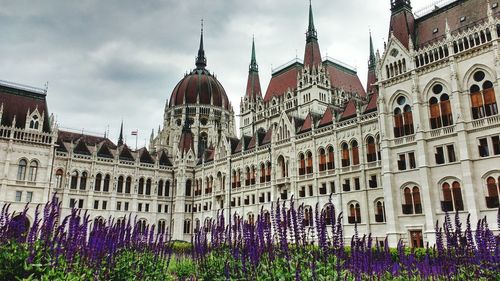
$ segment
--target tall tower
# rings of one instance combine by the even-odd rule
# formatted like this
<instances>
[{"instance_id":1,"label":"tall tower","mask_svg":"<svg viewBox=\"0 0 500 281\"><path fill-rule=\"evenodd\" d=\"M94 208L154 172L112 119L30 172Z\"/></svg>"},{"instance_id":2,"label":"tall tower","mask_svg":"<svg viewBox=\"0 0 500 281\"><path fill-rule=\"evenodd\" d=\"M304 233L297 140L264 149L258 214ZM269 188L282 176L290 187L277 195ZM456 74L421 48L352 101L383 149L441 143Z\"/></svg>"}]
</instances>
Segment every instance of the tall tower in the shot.
<instances>
[{"instance_id":1,"label":"tall tower","mask_svg":"<svg viewBox=\"0 0 500 281\"><path fill-rule=\"evenodd\" d=\"M304 118L310 113L316 113L322 115L330 102L331 94L329 84L329 75L325 66L323 65L318 40L317 30L314 25L312 6L310 1L309 8L308 28L306 34L306 42L304 56L304 66L298 77L299 101L299 109L298 114L300 118Z\"/></svg>"},{"instance_id":2,"label":"tall tower","mask_svg":"<svg viewBox=\"0 0 500 281\"><path fill-rule=\"evenodd\" d=\"M248 76L245 96L242 100L241 105L240 131L241 135L252 135L256 132L254 126L256 115L262 105L263 101L260 82L258 70L258 65L256 60L255 43L254 38L252 41L252 48L251 57Z\"/></svg>"},{"instance_id":3,"label":"tall tower","mask_svg":"<svg viewBox=\"0 0 500 281\"><path fill-rule=\"evenodd\" d=\"M408 50L409 46L409 39L413 40L414 34L414 25L415 19L413 14L410 0L391 0L391 14L389 34L389 39L392 33Z\"/></svg>"},{"instance_id":4,"label":"tall tower","mask_svg":"<svg viewBox=\"0 0 500 281\"><path fill-rule=\"evenodd\" d=\"M376 86L374 85L377 81L376 74L376 59L373 44L371 33L370 32L369 39L369 51L368 70L367 79L366 90L368 95L373 94L377 92Z\"/></svg>"}]
</instances>

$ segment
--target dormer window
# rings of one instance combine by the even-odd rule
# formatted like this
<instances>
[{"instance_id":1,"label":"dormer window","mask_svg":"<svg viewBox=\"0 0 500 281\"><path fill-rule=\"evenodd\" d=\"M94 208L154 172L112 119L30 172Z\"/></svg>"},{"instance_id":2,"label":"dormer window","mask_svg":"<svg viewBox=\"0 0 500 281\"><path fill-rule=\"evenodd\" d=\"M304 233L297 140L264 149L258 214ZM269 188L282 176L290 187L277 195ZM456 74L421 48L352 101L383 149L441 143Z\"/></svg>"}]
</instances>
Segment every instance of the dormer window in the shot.
<instances>
[{"instance_id":1,"label":"dormer window","mask_svg":"<svg viewBox=\"0 0 500 281\"><path fill-rule=\"evenodd\" d=\"M492 5L492 9L496 9L498 7L498 3L493 3Z\"/></svg>"},{"instance_id":2,"label":"dormer window","mask_svg":"<svg viewBox=\"0 0 500 281\"><path fill-rule=\"evenodd\" d=\"M33 115L35 116L32 116L29 126L30 129L38 130L39 128L39 119L37 115Z\"/></svg>"},{"instance_id":3,"label":"dormer window","mask_svg":"<svg viewBox=\"0 0 500 281\"><path fill-rule=\"evenodd\" d=\"M438 33L439 29L438 28L434 28L433 30L433 34L434 34Z\"/></svg>"},{"instance_id":4,"label":"dormer window","mask_svg":"<svg viewBox=\"0 0 500 281\"><path fill-rule=\"evenodd\" d=\"M466 20L466 16L462 16L460 19L460 22L464 22Z\"/></svg>"}]
</instances>

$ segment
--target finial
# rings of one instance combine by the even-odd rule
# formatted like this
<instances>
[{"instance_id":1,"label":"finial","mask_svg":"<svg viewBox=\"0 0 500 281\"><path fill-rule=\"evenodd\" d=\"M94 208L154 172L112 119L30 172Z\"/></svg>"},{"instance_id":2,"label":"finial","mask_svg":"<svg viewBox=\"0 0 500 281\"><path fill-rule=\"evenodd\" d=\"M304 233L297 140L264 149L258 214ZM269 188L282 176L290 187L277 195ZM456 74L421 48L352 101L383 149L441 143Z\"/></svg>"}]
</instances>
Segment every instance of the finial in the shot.
<instances>
[{"instance_id":1,"label":"finial","mask_svg":"<svg viewBox=\"0 0 500 281\"><path fill-rule=\"evenodd\" d=\"M206 60L203 43L203 37L204 25L204 21L205 20L201 19L201 26L200 43L198 53L198 55L196 59L196 63L195 63L197 67L198 68L202 69L206 67Z\"/></svg>"},{"instance_id":2,"label":"finial","mask_svg":"<svg viewBox=\"0 0 500 281\"><path fill-rule=\"evenodd\" d=\"M123 140L123 118L121 122L120 132L117 144L119 145L117 146L119 146L123 145L124 141Z\"/></svg>"},{"instance_id":3,"label":"finial","mask_svg":"<svg viewBox=\"0 0 500 281\"><path fill-rule=\"evenodd\" d=\"M308 30L306 34L307 42L309 42L314 39L317 39L317 32L314 26L313 15L312 8L312 4L311 0L309 0L309 21Z\"/></svg>"}]
</instances>

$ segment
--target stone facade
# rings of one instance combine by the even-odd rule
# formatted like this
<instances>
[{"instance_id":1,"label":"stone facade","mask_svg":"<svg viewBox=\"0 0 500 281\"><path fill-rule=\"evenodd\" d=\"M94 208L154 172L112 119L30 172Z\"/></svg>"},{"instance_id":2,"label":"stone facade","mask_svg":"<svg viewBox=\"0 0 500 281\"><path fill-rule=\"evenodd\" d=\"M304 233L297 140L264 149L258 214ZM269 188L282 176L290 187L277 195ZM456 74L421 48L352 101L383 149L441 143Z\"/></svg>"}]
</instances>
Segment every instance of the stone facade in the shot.
<instances>
[{"instance_id":1,"label":"stone facade","mask_svg":"<svg viewBox=\"0 0 500 281\"><path fill-rule=\"evenodd\" d=\"M295 60L275 70L264 96L261 91L254 45L246 90L241 102L240 137L236 136L234 112L222 87L207 69L202 37L195 69L174 88L175 95L166 106L163 127L151 136L149 149L131 150L120 138L117 145L106 138L62 131L52 121L47 131L30 129L31 107L26 106L25 127L0 119L0 165L1 171L0 202L9 202L19 211L28 199L32 206L46 201L54 191L62 201L63 212L68 213L72 207L88 210L92 219L122 218L128 214L137 215L137 219L153 224L172 233L174 239L190 240L194 230L207 224L220 212L237 214L250 221L255 220L262 209L269 210L273 201L295 199L311 213L328 206L330 198L337 211L344 213L344 232L347 239L353 235L355 221L360 233L370 233L381 241L387 236L392 247L401 239L414 247L435 241L434 228L436 220L443 221L445 212L457 211L464 220L470 214L471 222L487 216L489 222L496 222L500 176L500 117L498 110L500 69L498 4L480 0L459 0L415 18L408 0L393 0L389 40L381 54L370 47L368 82L364 90L354 68L330 58L321 59L317 34L310 10L304 60ZM2 83L2 97L16 91L44 98L45 92ZM35 178L29 176L33 160L38 164ZM189 90L192 79L196 79L197 91ZM0 117L8 115L5 103L0 110ZM22 171L22 159L26 161L24 178Z\"/></svg>"}]
</instances>

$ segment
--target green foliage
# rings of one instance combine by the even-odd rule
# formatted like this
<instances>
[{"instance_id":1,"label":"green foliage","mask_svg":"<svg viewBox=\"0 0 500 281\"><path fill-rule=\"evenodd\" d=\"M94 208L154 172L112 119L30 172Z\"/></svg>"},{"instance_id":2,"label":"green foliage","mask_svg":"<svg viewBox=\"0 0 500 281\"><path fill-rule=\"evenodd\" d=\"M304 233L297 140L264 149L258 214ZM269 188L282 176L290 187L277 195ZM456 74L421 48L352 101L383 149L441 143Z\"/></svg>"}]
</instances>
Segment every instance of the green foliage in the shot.
<instances>
[{"instance_id":1,"label":"green foliage","mask_svg":"<svg viewBox=\"0 0 500 281\"><path fill-rule=\"evenodd\" d=\"M194 277L196 272L196 267L194 262L191 258L183 257L178 257L172 261L168 269L168 272L175 276L180 280L185 280L188 278Z\"/></svg>"},{"instance_id":2,"label":"green foliage","mask_svg":"<svg viewBox=\"0 0 500 281\"><path fill-rule=\"evenodd\" d=\"M191 254L192 250L192 244L188 242L176 240L172 242L172 250L174 254L179 255L186 255Z\"/></svg>"}]
</instances>

